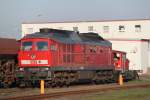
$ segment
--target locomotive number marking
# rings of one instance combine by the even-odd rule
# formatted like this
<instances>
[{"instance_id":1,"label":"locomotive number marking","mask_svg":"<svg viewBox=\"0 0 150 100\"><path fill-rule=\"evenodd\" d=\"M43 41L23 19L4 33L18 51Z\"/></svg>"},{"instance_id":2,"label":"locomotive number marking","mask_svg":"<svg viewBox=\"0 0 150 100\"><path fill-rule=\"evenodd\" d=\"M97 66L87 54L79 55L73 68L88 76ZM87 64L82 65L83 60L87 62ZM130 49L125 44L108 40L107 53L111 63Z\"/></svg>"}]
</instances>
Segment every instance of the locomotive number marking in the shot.
<instances>
[{"instance_id":1,"label":"locomotive number marking","mask_svg":"<svg viewBox=\"0 0 150 100\"><path fill-rule=\"evenodd\" d=\"M21 60L21 64L48 64L48 60Z\"/></svg>"},{"instance_id":2,"label":"locomotive number marking","mask_svg":"<svg viewBox=\"0 0 150 100\"><path fill-rule=\"evenodd\" d=\"M37 62L38 61L34 60L29 61L32 63L30 64L37 64Z\"/></svg>"}]
</instances>

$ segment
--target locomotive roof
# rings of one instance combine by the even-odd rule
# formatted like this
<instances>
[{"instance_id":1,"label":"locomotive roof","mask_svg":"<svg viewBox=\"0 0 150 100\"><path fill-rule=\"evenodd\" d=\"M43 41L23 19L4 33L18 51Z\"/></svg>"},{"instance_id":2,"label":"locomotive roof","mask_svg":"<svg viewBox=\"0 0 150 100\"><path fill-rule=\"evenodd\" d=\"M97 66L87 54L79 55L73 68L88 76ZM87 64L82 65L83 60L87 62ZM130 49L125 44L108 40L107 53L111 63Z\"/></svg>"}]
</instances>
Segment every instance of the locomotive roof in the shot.
<instances>
[{"instance_id":1,"label":"locomotive roof","mask_svg":"<svg viewBox=\"0 0 150 100\"><path fill-rule=\"evenodd\" d=\"M94 45L92 44L96 45L100 45L111 46L111 42L108 41L104 39L100 36L99 37L98 33L88 32L90 33L80 33L78 32L65 30L51 29L45 28L47 29L43 28L45 29L40 29L40 32L37 32L33 34L26 35L24 38L48 38L53 39L60 42L67 43L71 43L69 44L76 43L89 44Z\"/></svg>"}]
</instances>

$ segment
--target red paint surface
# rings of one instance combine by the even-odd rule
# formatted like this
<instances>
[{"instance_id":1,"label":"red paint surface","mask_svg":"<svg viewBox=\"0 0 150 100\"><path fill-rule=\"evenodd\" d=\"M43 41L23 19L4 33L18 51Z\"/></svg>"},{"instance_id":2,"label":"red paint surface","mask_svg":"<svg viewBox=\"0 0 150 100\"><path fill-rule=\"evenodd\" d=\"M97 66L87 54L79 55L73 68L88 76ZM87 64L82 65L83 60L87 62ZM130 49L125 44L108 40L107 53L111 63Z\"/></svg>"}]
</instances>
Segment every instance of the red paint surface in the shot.
<instances>
[{"instance_id":1,"label":"red paint surface","mask_svg":"<svg viewBox=\"0 0 150 100\"><path fill-rule=\"evenodd\" d=\"M33 49L30 51L20 51L19 54L19 65L22 67L41 67L46 66L53 67L57 66L74 67L83 67L84 65L85 69L87 67L92 67L92 66L100 68L100 67L104 67L106 68L113 65L112 58L112 52L111 47L101 46L90 45L84 44L66 44L60 43L50 39L23 39L22 42L27 41L37 42L38 41L48 41L49 45L49 50L47 51L36 51L35 48L36 48L34 43L33 45ZM48 60L48 64L35 64L37 63L33 61L35 60ZM31 60L32 64L21 64L21 60ZM57 49L56 50L52 50L50 49L51 45L55 45ZM36 57L37 58L33 59L30 57L34 54Z\"/></svg>"}]
</instances>

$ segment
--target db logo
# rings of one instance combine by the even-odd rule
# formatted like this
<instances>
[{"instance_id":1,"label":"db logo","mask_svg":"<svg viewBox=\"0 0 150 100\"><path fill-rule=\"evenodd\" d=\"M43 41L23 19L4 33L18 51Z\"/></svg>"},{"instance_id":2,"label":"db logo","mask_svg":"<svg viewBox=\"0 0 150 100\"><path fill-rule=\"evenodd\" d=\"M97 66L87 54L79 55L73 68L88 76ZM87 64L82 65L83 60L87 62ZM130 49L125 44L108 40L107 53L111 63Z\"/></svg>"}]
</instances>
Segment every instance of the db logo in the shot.
<instances>
[{"instance_id":1,"label":"db logo","mask_svg":"<svg viewBox=\"0 0 150 100\"><path fill-rule=\"evenodd\" d=\"M36 57L35 53L34 55L33 53L31 56L31 59L35 59Z\"/></svg>"}]
</instances>

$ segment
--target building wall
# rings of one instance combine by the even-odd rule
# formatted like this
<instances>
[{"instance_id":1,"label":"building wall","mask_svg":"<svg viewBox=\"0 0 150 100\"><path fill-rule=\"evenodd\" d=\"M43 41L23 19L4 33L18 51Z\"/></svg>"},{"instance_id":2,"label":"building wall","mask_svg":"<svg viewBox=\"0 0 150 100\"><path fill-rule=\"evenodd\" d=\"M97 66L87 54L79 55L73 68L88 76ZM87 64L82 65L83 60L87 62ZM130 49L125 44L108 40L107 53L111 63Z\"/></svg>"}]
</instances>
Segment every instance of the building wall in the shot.
<instances>
[{"instance_id":1,"label":"building wall","mask_svg":"<svg viewBox=\"0 0 150 100\"><path fill-rule=\"evenodd\" d=\"M148 42L144 41L142 42L141 43L141 66L144 72L146 72L149 66L149 62L150 64L149 59L149 45L148 47L149 43L150 42L146 41Z\"/></svg>"},{"instance_id":2,"label":"building wall","mask_svg":"<svg viewBox=\"0 0 150 100\"><path fill-rule=\"evenodd\" d=\"M103 36L103 37L108 38L135 38L146 39L150 39L150 34L149 36L150 31L149 28L150 24L150 20L138 20L134 21L113 21L97 22L75 22L53 23L45 23L33 24L35 23L27 24L22 24L22 29L23 35L32 33L33 32L39 31L39 28L52 28L68 30L73 30L73 27L78 27L78 30L81 32L86 32L90 31L88 29L89 26L93 26L93 32L97 32ZM136 25L140 25L141 29L138 31L137 32L135 27ZM109 31L108 32L104 32L104 27L107 26L109 27ZM120 31L119 28L119 26L124 26L124 30Z\"/></svg>"},{"instance_id":3,"label":"building wall","mask_svg":"<svg viewBox=\"0 0 150 100\"><path fill-rule=\"evenodd\" d=\"M112 46L114 50L118 50L125 51L127 53L127 57L130 61L130 66L129 64L130 68L128 69L133 70L139 70L143 72L144 73L148 72L147 71L148 66L149 68L149 58L148 45L148 41L136 40L120 40L122 41L118 40L120 41L116 40L109 40L112 42Z\"/></svg>"},{"instance_id":4,"label":"building wall","mask_svg":"<svg viewBox=\"0 0 150 100\"><path fill-rule=\"evenodd\" d=\"M26 23L22 24L22 36L36 32L39 32L39 29L42 28L53 28L67 30L72 30L76 28L78 28L79 32L95 32L99 33L102 37L111 41L113 46L113 49L127 52L127 58L129 58L130 62L130 69L133 70L141 70L145 73L150 65L150 52L149 48L150 46L148 41L143 41L143 39L150 40L150 34L149 36L150 30L149 28L150 24L150 20L130 20L126 21L93 21L88 22L84 21L80 22L63 22L45 23Z\"/></svg>"},{"instance_id":5,"label":"building wall","mask_svg":"<svg viewBox=\"0 0 150 100\"><path fill-rule=\"evenodd\" d=\"M118 50L125 51L127 53L127 57L130 61L130 65L129 63L130 68L128 69L132 70L136 70L134 69L138 70L142 70L141 65L141 58L140 60L141 56L140 48L141 50L140 45L140 41L129 41L121 40L123 41L114 40L110 40L112 43L112 47L114 50Z\"/></svg>"}]
</instances>

